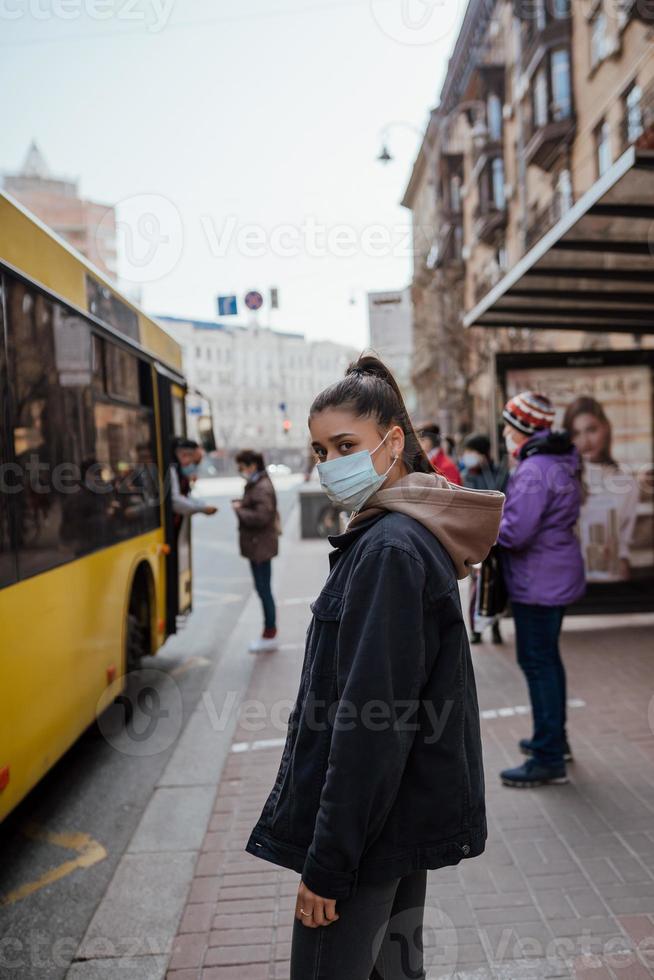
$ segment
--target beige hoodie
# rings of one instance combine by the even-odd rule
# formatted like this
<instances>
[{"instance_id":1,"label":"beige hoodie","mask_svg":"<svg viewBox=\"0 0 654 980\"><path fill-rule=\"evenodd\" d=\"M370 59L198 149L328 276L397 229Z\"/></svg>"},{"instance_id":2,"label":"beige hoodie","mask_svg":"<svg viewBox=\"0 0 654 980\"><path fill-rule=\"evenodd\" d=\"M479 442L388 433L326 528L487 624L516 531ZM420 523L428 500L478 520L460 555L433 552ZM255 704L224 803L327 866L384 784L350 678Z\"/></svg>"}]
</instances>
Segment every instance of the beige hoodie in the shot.
<instances>
[{"instance_id":1,"label":"beige hoodie","mask_svg":"<svg viewBox=\"0 0 654 980\"><path fill-rule=\"evenodd\" d=\"M434 535L447 551L455 564L458 578L463 579L470 573L470 566L483 561L496 540L505 496L499 491L469 489L451 484L440 474L411 473L395 482L390 488L380 490L365 503L365 509L353 515L348 524L348 530L373 515L385 511L395 511L408 515L422 524Z\"/></svg>"}]
</instances>

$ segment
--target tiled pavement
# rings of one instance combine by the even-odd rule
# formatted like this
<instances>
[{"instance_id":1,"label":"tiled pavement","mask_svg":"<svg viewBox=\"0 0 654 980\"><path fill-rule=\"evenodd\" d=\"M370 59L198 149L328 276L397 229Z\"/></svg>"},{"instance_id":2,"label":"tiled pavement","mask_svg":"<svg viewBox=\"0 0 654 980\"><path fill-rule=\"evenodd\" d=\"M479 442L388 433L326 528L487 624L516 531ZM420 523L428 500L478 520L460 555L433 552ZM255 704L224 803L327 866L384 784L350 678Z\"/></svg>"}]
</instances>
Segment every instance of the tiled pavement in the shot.
<instances>
[{"instance_id":1,"label":"tiled pavement","mask_svg":"<svg viewBox=\"0 0 654 980\"><path fill-rule=\"evenodd\" d=\"M644 980L654 974L654 647L651 641L653 618L568 619L563 642L571 700L569 731L575 757L569 785L522 792L500 787L496 771L519 760L515 743L530 732L524 681L514 661L511 623L504 624L505 646L474 648L482 717L489 817L489 841L483 857L429 874L425 940L429 978L448 977L469 980L528 980L550 976L578 980ZM276 654L259 658L245 702L263 702L268 709L263 726L254 705L241 718L218 789L213 812L169 965L168 980L287 980L289 972L290 943L298 875L263 862L242 850L275 776L285 732L284 719L297 690L308 613L306 599L317 594L326 573L326 544L284 540L294 553L277 585L285 644Z\"/></svg>"}]
</instances>

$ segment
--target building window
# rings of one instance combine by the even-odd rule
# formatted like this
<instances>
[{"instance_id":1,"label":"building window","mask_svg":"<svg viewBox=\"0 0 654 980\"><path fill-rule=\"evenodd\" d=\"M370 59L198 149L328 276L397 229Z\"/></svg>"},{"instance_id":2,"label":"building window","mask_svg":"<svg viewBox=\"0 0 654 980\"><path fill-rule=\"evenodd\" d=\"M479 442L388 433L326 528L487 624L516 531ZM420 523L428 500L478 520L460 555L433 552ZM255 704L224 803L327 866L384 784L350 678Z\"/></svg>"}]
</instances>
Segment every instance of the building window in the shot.
<instances>
[{"instance_id":1,"label":"building window","mask_svg":"<svg viewBox=\"0 0 654 980\"><path fill-rule=\"evenodd\" d=\"M540 128L547 125L549 119L548 106L548 85L546 69L544 65L537 72L534 79L533 96L533 112L534 128Z\"/></svg>"},{"instance_id":2,"label":"building window","mask_svg":"<svg viewBox=\"0 0 654 980\"><path fill-rule=\"evenodd\" d=\"M571 11L570 0L552 0L551 9L553 18L557 20L569 19Z\"/></svg>"},{"instance_id":3,"label":"building window","mask_svg":"<svg viewBox=\"0 0 654 980\"><path fill-rule=\"evenodd\" d=\"M503 160L500 156L493 159L491 166L492 198L494 206L499 210L503 210L506 202L505 200L504 167Z\"/></svg>"},{"instance_id":4,"label":"building window","mask_svg":"<svg viewBox=\"0 0 654 980\"><path fill-rule=\"evenodd\" d=\"M624 111L626 138L628 143L634 142L642 135L643 131L642 100L642 91L638 85L634 84L627 92L624 98Z\"/></svg>"},{"instance_id":5,"label":"building window","mask_svg":"<svg viewBox=\"0 0 654 980\"><path fill-rule=\"evenodd\" d=\"M500 141L502 138L502 101L496 93L490 93L487 100L487 122L489 139L493 141Z\"/></svg>"},{"instance_id":6,"label":"building window","mask_svg":"<svg viewBox=\"0 0 654 980\"><path fill-rule=\"evenodd\" d=\"M565 169L560 172L556 186L556 194L559 216L565 213L572 207L573 201L573 196L571 176L569 169Z\"/></svg>"},{"instance_id":7,"label":"building window","mask_svg":"<svg viewBox=\"0 0 654 980\"><path fill-rule=\"evenodd\" d=\"M461 178L457 175L452 175L449 183L450 205L452 212L459 212L461 209Z\"/></svg>"},{"instance_id":8,"label":"building window","mask_svg":"<svg viewBox=\"0 0 654 980\"><path fill-rule=\"evenodd\" d=\"M607 121L603 120L595 130L595 136L597 167L598 173L600 177L608 170L612 162L612 157L610 141L610 127Z\"/></svg>"},{"instance_id":9,"label":"building window","mask_svg":"<svg viewBox=\"0 0 654 980\"><path fill-rule=\"evenodd\" d=\"M590 38L591 50L591 66L594 67L602 61L606 56L608 52L607 35L607 23L606 16L601 6L592 18L590 28L591 34Z\"/></svg>"},{"instance_id":10,"label":"building window","mask_svg":"<svg viewBox=\"0 0 654 980\"><path fill-rule=\"evenodd\" d=\"M554 51L551 56L552 102L552 114L555 121L569 119L572 110L571 97L570 56L567 49L563 48Z\"/></svg>"}]
</instances>

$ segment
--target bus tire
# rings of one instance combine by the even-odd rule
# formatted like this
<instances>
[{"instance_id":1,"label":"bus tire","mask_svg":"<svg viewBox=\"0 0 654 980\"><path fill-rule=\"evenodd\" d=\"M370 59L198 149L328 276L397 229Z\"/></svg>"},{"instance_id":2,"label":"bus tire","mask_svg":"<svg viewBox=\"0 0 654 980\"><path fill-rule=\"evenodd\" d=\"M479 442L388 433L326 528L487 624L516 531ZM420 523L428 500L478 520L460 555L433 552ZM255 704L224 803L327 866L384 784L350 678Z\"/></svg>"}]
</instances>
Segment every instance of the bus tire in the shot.
<instances>
[{"instance_id":1,"label":"bus tire","mask_svg":"<svg viewBox=\"0 0 654 980\"><path fill-rule=\"evenodd\" d=\"M151 653L151 638L154 592L154 585L151 572L147 563L142 562L138 567L134 576L129 602L125 634L125 673L128 674L141 666L141 659Z\"/></svg>"}]
</instances>

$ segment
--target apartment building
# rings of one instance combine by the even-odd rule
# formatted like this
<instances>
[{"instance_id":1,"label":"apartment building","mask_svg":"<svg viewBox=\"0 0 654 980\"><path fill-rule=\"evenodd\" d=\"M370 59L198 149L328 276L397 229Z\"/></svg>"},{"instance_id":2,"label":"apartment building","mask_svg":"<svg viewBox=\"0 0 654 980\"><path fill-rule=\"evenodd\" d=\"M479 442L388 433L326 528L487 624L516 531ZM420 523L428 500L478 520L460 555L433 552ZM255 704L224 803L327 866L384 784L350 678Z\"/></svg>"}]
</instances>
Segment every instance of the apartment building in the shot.
<instances>
[{"instance_id":1,"label":"apartment building","mask_svg":"<svg viewBox=\"0 0 654 980\"><path fill-rule=\"evenodd\" d=\"M432 112L402 203L414 213L414 272L411 292L414 312L414 378L420 413L436 416L450 432L488 427L493 352L504 350L570 350L590 348L653 346L654 310L654 4L646 0L594 0L573 4L567 0L469 0L436 108Z\"/></svg>"}]
</instances>

